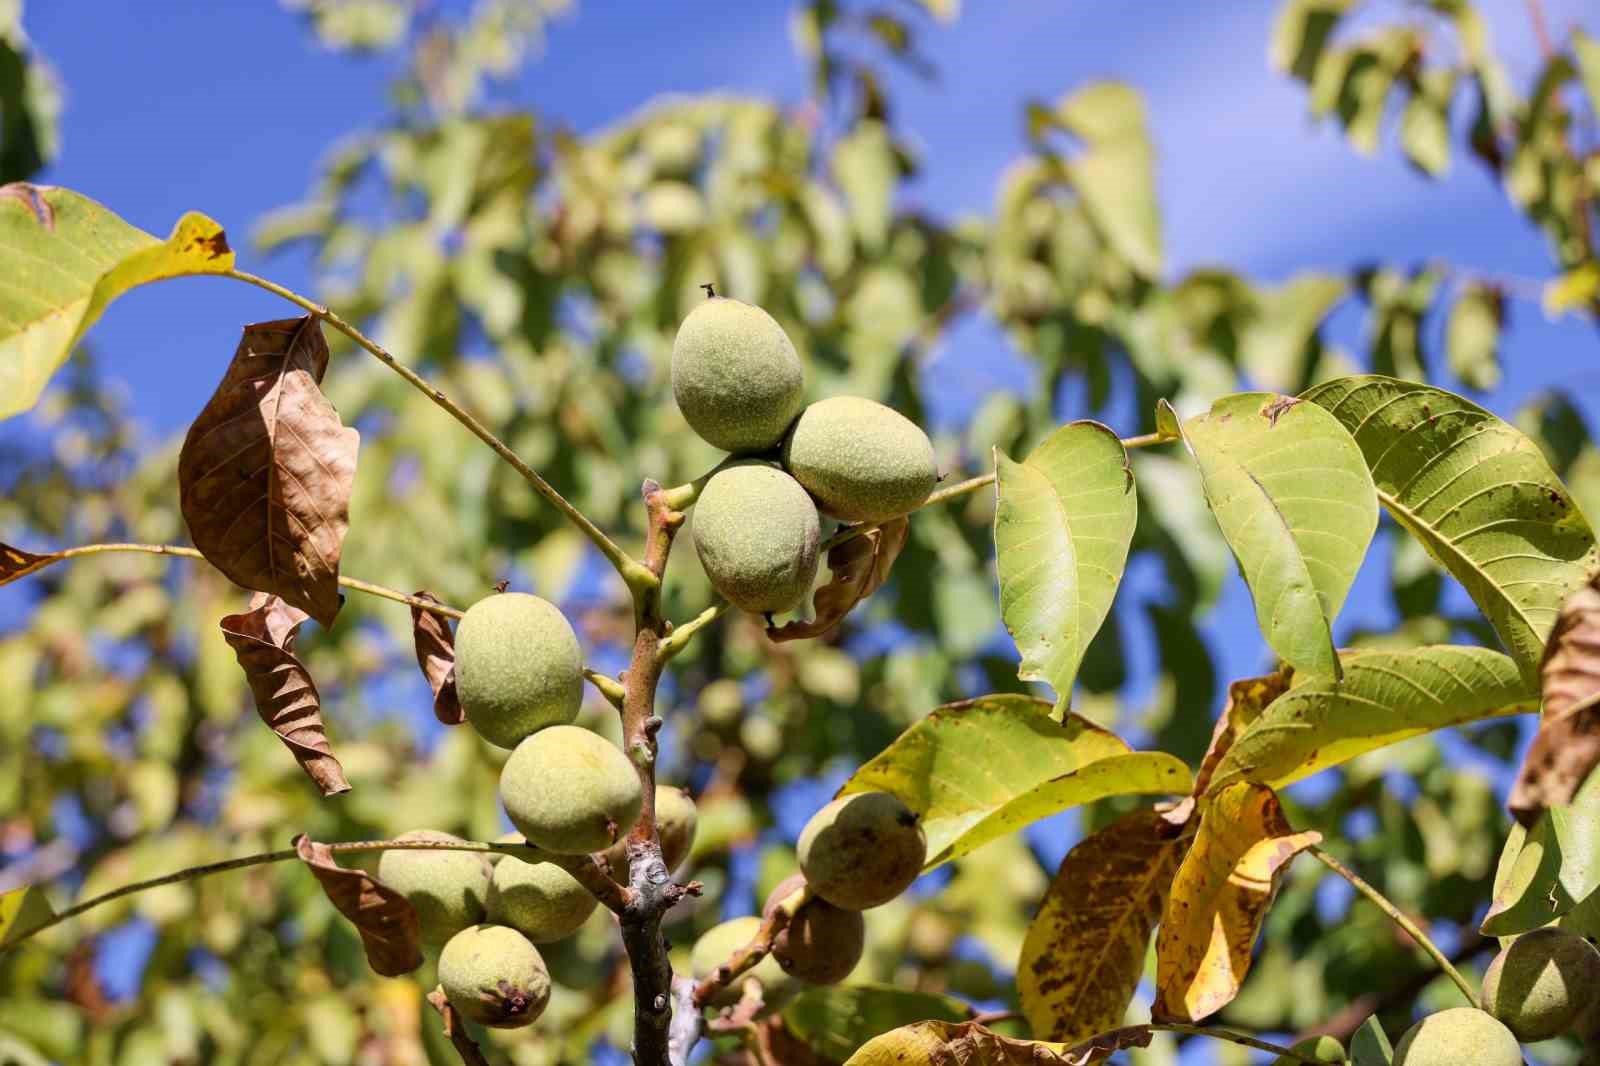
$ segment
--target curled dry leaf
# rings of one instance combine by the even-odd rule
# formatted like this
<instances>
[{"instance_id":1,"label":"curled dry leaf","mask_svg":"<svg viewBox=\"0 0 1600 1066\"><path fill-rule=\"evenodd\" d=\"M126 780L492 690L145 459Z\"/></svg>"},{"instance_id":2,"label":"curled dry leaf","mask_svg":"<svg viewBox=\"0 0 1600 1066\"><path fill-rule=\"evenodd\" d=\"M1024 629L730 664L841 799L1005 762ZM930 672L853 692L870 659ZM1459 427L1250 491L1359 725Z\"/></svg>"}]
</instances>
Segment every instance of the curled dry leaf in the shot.
<instances>
[{"instance_id":1,"label":"curled dry leaf","mask_svg":"<svg viewBox=\"0 0 1600 1066\"><path fill-rule=\"evenodd\" d=\"M181 509L195 545L207 560L241 587L269 591L328 627L339 610L338 573L359 444L359 432L345 427L319 387L329 356L319 323L308 317L249 325L220 384L188 432L180 454L178 473Z\"/></svg>"},{"instance_id":2,"label":"curled dry leaf","mask_svg":"<svg viewBox=\"0 0 1600 1066\"><path fill-rule=\"evenodd\" d=\"M955 1023L926 1020L882 1034L861 1047L847 1061L846 1066L976 1066L1083 1066L1104 1060L1119 1049L1149 1046L1152 1033L1146 1026L1123 1029L1077 1047L1004 1037L975 1022Z\"/></svg>"},{"instance_id":3,"label":"curled dry leaf","mask_svg":"<svg viewBox=\"0 0 1600 1066\"><path fill-rule=\"evenodd\" d=\"M59 553L39 554L24 551L0 542L0 586L14 582L49 565L59 557Z\"/></svg>"},{"instance_id":4,"label":"curled dry leaf","mask_svg":"<svg viewBox=\"0 0 1600 1066\"><path fill-rule=\"evenodd\" d=\"M295 838L294 846L300 858L310 868L335 908L356 926L372 969L381 976L398 976L415 970L422 962L419 919L414 907L405 897L364 871L339 867L328 845L315 842L302 833Z\"/></svg>"},{"instance_id":5,"label":"curled dry leaf","mask_svg":"<svg viewBox=\"0 0 1600 1066\"><path fill-rule=\"evenodd\" d=\"M1534 743L1526 754L1507 804L1511 812L1524 826L1533 826L1546 808L1567 805L1600 761L1600 587L1600 576L1567 598L1548 640L1540 668L1544 716Z\"/></svg>"},{"instance_id":6,"label":"curled dry leaf","mask_svg":"<svg viewBox=\"0 0 1600 1066\"><path fill-rule=\"evenodd\" d=\"M768 639L779 642L811 638L823 635L838 625L853 608L883 585L894 562L907 542L910 521L902 515L838 545L829 551L827 559L832 575L830 581L814 593L814 618L809 621L792 621L781 627L768 627Z\"/></svg>"},{"instance_id":7,"label":"curled dry leaf","mask_svg":"<svg viewBox=\"0 0 1600 1066\"><path fill-rule=\"evenodd\" d=\"M1186 825L1174 825L1156 810L1143 810L1125 817L1078 843L1065 857L1024 940L1017 971L1021 1007L1034 1034L1050 1040L1075 1041L1120 1025L1144 971L1148 944L1193 833Z\"/></svg>"},{"instance_id":8,"label":"curled dry leaf","mask_svg":"<svg viewBox=\"0 0 1600 1066\"><path fill-rule=\"evenodd\" d=\"M1293 832L1273 791L1265 786L1241 781L1223 788L1203 805L1199 830L1173 880L1157 940L1157 998L1152 1015L1157 1019L1196 1022L1225 1007L1236 995L1250 967L1253 946L1281 876L1295 855L1322 840L1319 832Z\"/></svg>"},{"instance_id":9,"label":"curled dry leaf","mask_svg":"<svg viewBox=\"0 0 1600 1066\"><path fill-rule=\"evenodd\" d=\"M452 632L445 617L413 605L411 609L415 648L418 664L434 695L434 710L438 720L445 725L459 725L465 717L457 695L454 670L455 658ZM418 599L438 604L437 598L425 590L419 590L414 595Z\"/></svg>"},{"instance_id":10,"label":"curled dry leaf","mask_svg":"<svg viewBox=\"0 0 1600 1066\"><path fill-rule=\"evenodd\" d=\"M330 749L321 716L320 698L313 679L293 651L295 636L308 615L277 597L257 591L246 612L224 617L219 624L245 673L260 717L276 732L325 796L350 790L341 765Z\"/></svg>"}]
</instances>

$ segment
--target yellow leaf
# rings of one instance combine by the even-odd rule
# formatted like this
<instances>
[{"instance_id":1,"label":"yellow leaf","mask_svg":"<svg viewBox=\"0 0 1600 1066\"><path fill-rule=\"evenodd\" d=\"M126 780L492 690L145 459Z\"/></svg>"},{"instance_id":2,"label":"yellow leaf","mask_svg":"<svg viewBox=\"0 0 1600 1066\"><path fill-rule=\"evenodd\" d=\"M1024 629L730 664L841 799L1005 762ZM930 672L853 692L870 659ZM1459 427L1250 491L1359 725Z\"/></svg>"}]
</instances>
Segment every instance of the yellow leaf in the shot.
<instances>
[{"instance_id":1,"label":"yellow leaf","mask_svg":"<svg viewBox=\"0 0 1600 1066\"><path fill-rule=\"evenodd\" d=\"M54 912L44 895L36 886L26 886L0 894L0 948L9 947L14 941L53 919Z\"/></svg>"},{"instance_id":2,"label":"yellow leaf","mask_svg":"<svg viewBox=\"0 0 1600 1066\"><path fill-rule=\"evenodd\" d=\"M1220 789L1202 809L1200 829L1173 882L1157 942L1158 961L1156 1018L1195 1022L1218 1011L1235 997L1248 971L1254 943L1281 875L1295 855L1322 840L1318 832L1293 833L1273 790L1244 781Z\"/></svg>"},{"instance_id":3,"label":"yellow leaf","mask_svg":"<svg viewBox=\"0 0 1600 1066\"><path fill-rule=\"evenodd\" d=\"M875 1038L856 1051L844 1066L1071 1066L1100 1060L1104 1056L1080 1057L1066 1044L1019 1040L1000 1036L974 1022L957 1023L926 1021L896 1029ZM1146 1046L1151 1038L1148 1030L1141 1029L1130 1046Z\"/></svg>"},{"instance_id":4,"label":"yellow leaf","mask_svg":"<svg viewBox=\"0 0 1600 1066\"><path fill-rule=\"evenodd\" d=\"M1547 283L1544 288L1542 302L1545 313L1551 317L1556 317L1589 304L1600 294L1600 267L1593 263L1587 263Z\"/></svg>"},{"instance_id":5,"label":"yellow leaf","mask_svg":"<svg viewBox=\"0 0 1600 1066\"><path fill-rule=\"evenodd\" d=\"M1144 970L1150 936L1160 917L1175 875L1193 836L1186 827L1151 809L1124 817L1079 843L1067 854L1026 935L1016 973L1022 1009L1034 1034L1053 1040L1076 1041L1119 1026Z\"/></svg>"}]
</instances>

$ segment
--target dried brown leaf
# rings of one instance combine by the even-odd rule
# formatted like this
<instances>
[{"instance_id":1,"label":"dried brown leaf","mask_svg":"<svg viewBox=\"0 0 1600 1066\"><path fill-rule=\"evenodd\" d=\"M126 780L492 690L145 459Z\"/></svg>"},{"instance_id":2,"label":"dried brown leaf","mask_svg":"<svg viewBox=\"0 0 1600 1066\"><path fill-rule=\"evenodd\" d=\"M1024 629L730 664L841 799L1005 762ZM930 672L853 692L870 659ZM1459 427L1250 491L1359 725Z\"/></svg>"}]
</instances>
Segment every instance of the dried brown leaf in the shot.
<instances>
[{"instance_id":1,"label":"dried brown leaf","mask_svg":"<svg viewBox=\"0 0 1600 1066\"><path fill-rule=\"evenodd\" d=\"M1128 1027L1073 1047L1061 1044L1002 1037L976 1022L955 1023L926 1020L882 1034L861 1047L848 1059L846 1066L1022 1066L1083 1066L1104 1060L1120 1049L1149 1046L1153 1032L1146 1027Z\"/></svg>"},{"instance_id":2,"label":"dried brown leaf","mask_svg":"<svg viewBox=\"0 0 1600 1066\"><path fill-rule=\"evenodd\" d=\"M413 605L411 609L415 648L418 664L434 695L434 710L438 720L445 725L457 725L464 721L465 716L457 695L454 670L455 658L452 630L444 617ZM415 598L438 604L438 599L425 590L417 590Z\"/></svg>"},{"instance_id":3,"label":"dried brown leaf","mask_svg":"<svg viewBox=\"0 0 1600 1066\"><path fill-rule=\"evenodd\" d=\"M814 618L809 621L792 621L781 627L768 627L767 636L776 643L821 636L837 626L854 607L882 586L908 538L910 521L902 515L830 549L827 559L832 574L829 582L813 594Z\"/></svg>"},{"instance_id":4,"label":"dried brown leaf","mask_svg":"<svg viewBox=\"0 0 1600 1066\"><path fill-rule=\"evenodd\" d=\"M1320 841L1320 833L1292 831L1273 790L1263 785L1241 782L1221 788L1201 809L1200 828L1173 880L1157 939L1157 1000L1152 1013L1157 1020L1198 1021L1225 1007L1236 995L1250 967L1253 947L1281 876L1295 855Z\"/></svg>"},{"instance_id":5,"label":"dried brown leaf","mask_svg":"<svg viewBox=\"0 0 1600 1066\"><path fill-rule=\"evenodd\" d=\"M356 926L372 969L381 976L398 976L415 970L423 961L420 945L420 924L415 908L405 897L364 871L339 867L328 845L315 842L302 833L293 840L298 855L310 868L335 908Z\"/></svg>"},{"instance_id":6,"label":"dried brown leaf","mask_svg":"<svg viewBox=\"0 0 1600 1066\"><path fill-rule=\"evenodd\" d=\"M320 698L313 679L293 651L296 633L308 616L278 597L259 592L253 594L248 611L224 617L219 624L245 673L260 717L275 731L325 796L350 790L341 765L330 749L321 716Z\"/></svg>"},{"instance_id":7,"label":"dried brown leaf","mask_svg":"<svg viewBox=\"0 0 1600 1066\"><path fill-rule=\"evenodd\" d=\"M49 565L61 557L59 552L42 555L24 551L0 542L0 586L14 582Z\"/></svg>"},{"instance_id":8,"label":"dried brown leaf","mask_svg":"<svg viewBox=\"0 0 1600 1066\"><path fill-rule=\"evenodd\" d=\"M1509 811L1525 826L1532 827L1547 807L1567 805L1600 761L1600 575L1567 599L1548 639L1540 668L1544 715L1537 735L1524 759L1508 802Z\"/></svg>"},{"instance_id":9,"label":"dried brown leaf","mask_svg":"<svg viewBox=\"0 0 1600 1066\"><path fill-rule=\"evenodd\" d=\"M1024 940L1017 971L1021 1007L1034 1033L1045 1040L1076 1041L1120 1025L1144 970L1150 937L1159 921L1174 878L1193 834L1184 824L1175 825L1154 809L1126 816L1077 844L1065 857Z\"/></svg>"},{"instance_id":10,"label":"dried brown leaf","mask_svg":"<svg viewBox=\"0 0 1600 1066\"><path fill-rule=\"evenodd\" d=\"M178 473L181 509L196 548L225 575L244 588L271 592L328 627L339 610L338 573L359 444L359 432L345 426L318 386L327 366L328 350L318 320L308 317L249 325L220 384L188 432L180 454Z\"/></svg>"}]
</instances>

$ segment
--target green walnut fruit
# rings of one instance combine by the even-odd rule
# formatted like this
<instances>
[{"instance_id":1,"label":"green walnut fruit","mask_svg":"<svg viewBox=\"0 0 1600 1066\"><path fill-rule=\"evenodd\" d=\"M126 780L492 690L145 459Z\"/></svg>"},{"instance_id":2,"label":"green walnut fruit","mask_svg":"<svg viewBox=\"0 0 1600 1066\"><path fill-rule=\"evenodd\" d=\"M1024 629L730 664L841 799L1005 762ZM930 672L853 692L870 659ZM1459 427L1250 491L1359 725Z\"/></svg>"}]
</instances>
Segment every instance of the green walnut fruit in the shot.
<instances>
[{"instance_id":1,"label":"green walnut fruit","mask_svg":"<svg viewBox=\"0 0 1600 1066\"><path fill-rule=\"evenodd\" d=\"M835 799L811 818L800 835L797 849L801 870L814 893L838 907L858 911L884 904L901 894L920 873L927 854L925 837L916 815L896 797L885 792L864 792Z\"/></svg>"},{"instance_id":2,"label":"green walnut fruit","mask_svg":"<svg viewBox=\"0 0 1600 1066\"><path fill-rule=\"evenodd\" d=\"M1406 1031L1396 1047L1392 1066L1522 1066L1523 1059L1516 1037L1502 1024L1487 1013L1473 1008L1462 1007L1443 1010L1423 1018Z\"/></svg>"},{"instance_id":3,"label":"green walnut fruit","mask_svg":"<svg viewBox=\"0 0 1600 1066\"><path fill-rule=\"evenodd\" d=\"M517 1028L529 1025L545 1010L552 987L546 966L536 947L518 931L502 925L474 925L459 932L444 945L438 964L438 980L451 1004L466 1019L491 1028Z\"/></svg>"},{"instance_id":4,"label":"green walnut fruit","mask_svg":"<svg viewBox=\"0 0 1600 1066\"><path fill-rule=\"evenodd\" d=\"M801 360L782 327L762 309L733 299L716 297L700 302L681 323L673 345L671 375L674 397L689 426L708 443L735 454L764 451L776 447L803 405L804 373Z\"/></svg>"},{"instance_id":5,"label":"green walnut fruit","mask_svg":"<svg viewBox=\"0 0 1600 1066\"><path fill-rule=\"evenodd\" d=\"M761 919L755 916L747 916L724 922L711 928L697 940L692 950L690 965L693 977L698 981L708 978L739 949L749 943L757 934L761 926ZM780 1006L800 990L799 982L785 973L770 953L754 967L719 991L710 1002L716 1006L730 1006L740 1001L746 981L753 980L760 983L765 1007Z\"/></svg>"},{"instance_id":6,"label":"green walnut fruit","mask_svg":"<svg viewBox=\"0 0 1600 1066\"><path fill-rule=\"evenodd\" d=\"M1347 1062L1346 1053L1341 1043L1334 1037L1325 1035L1302 1040L1292 1045L1290 1050L1309 1057L1319 1062L1343 1064ZM1299 1060L1281 1056L1273 1061L1272 1066L1297 1066Z\"/></svg>"},{"instance_id":7,"label":"green walnut fruit","mask_svg":"<svg viewBox=\"0 0 1600 1066\"><path fill-rule=\"evenodd\" d=\"M586 854L603 850L621 839L637 820L642 804L642 789L634 765L614 744L594 733L572 725L557 725L536 732L518 745L501 770L499 789L502 803L512 823L532 845L560 854Z\"/></svg>"},{"instance_id":8,"label":"green walnut fruit","mask_svg":"<svg viewBox=\"0 0 1600 1066\"><path fill-rule=\"evenodd\" d=\"M655 817L665 865L670 873L676 871L687 858L691 850L698 825L698 812L693 800L683 790L670 786L657 786L655 793ZM625 842L620 842L604 852L613 878L620 883L628 883L630 868Z\"/></svg>"},{"instance_id":9,"label":"green walnut fruit","mask_svg":"<svg viewBox=\"0 0 1600 1066\"><path fill-rule=\"evenodd\" d=\"M595 910L598 900L571 874L552 862L528 862L507 855L496 865L490 886L486 907L489 921L514 928L536 944L558 941L576 932Z\"/></svg>"},{"instance_id":10,"label":"green walnut fruit","mask_svg":"<svg viewBox=\"0 0 1600 1066\"><path fill-rule=\"evenodd\" d=\"M418 913L422 940L429 945L442 945L458 932L484 920L491 867L480 852L447 850L394 849L384 851L379 860L377 874L379 880L408 899ZM394 838L399 841L461 842L461 838L440 831L416 830Z\"/></svg>"},{"instance_id":11,"label":"green walnut fruit","mask_svg":"<svg viewBox=\"0 0 1600 1066\"><path fill-rule=\"evenodd\" d=\"M1554 927L1535 930L1516 938L1493 959L1483 975L1482 1008L1503 1023L1520 1041L1533 1042L1549 1039L1566 1032L1588 1010L1600 992L1600 952L1580 935Z\"/></svg>"},{"instance_id":12,"label":"green walnut fruit","mask_svg":"<svg viewBox=\"0 0 1600 1066\"><path fill-rule=\"evenodd\" d=\"M839 396L811 404L799 415L783 444L783 465L816 500L823 513L849 522L878 521L909 512L923 503L938 482L938 472L931 442L921 428L893 409L865 398Z\"/></svg>"},{"instance_id":13,"label":"green walnut fruit","mask_svg":"<svg viewBox=\"0 0 1600 1066\"><path fill-rule=\"evenodd\" d=\"M819 564L820 520L814 503L799 483L779 469L763 463L745 462L726 466L714 473L702 490L693 511L693 540L702 565L714 588L741 610L756 614L779 613L797 606L809 592Z\"/></svg>"},{"instance_id":14,"label":"green walnut fruit","mask_svg":"<svg viewBox=\"0 0 1600 1066\"><path fill-rule=\"evenodd\" d=\"M772 955L787 974L811 984L837 984L851 973L863 955L865 943L865 924L861 912L842 909L820 898L812 898L796 911L782 931L774 938ZM806 884L803 874L795 874L781 882L768 897L763 909L763 917L768 919L787 898Z\"/></svg>"},{"instance_id":15,"label":"green walnut fruit","mask_svg":"<svg viewBox=\"0 0 1600 1066\"><path fill-rule=\"evenodd\" d=\"M539 597L521 593L499 593L479 601L468 610L458 626L455 638L455 670L457 694L467 719L484 739L503 748L514 748L526 737L543 728L573 722L583 697L583 665L581 649L574 630L556 606Z\"/></svg>"}]
</instances>

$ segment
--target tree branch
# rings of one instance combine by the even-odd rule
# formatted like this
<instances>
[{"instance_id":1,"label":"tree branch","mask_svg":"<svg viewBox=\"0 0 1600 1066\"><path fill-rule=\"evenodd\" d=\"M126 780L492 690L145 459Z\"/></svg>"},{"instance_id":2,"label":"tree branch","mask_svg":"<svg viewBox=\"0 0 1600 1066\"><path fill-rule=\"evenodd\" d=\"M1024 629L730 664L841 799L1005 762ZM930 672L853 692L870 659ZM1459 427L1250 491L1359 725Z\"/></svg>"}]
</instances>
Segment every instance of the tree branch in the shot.
<instances>
[{"instance_id":1,"label":"tree branch","mask_svg":"<svg viewBox=\"0 0 1600 1066\"><path fill-rule=\"evenodd\" d=\"M464 1066L489 1066L480 1049L461 1023L456 1012L441 987L437 987L425 997L440 1015L444 1033L461 1058Z\"/></svg>"},{"instance_id":2,"label":"tree branch","mask_svg":"<svg viewBox=\"0 0 1600 1066\"><path fill-rule=\"evenodd\" d=\"M794 916L812 897L808 887L802 886L787 897L766 917L751 940L735 951L706 978L699 983L694 991L694 1003L702 1009L720 992L740 976L760 963L771 951L776 938L787 926Z\"/></svg>"},{"instance_id":3,"label":"tree branch","mask_svg":"<svg viewBox=\"0 0 1600 1066\"><path fill-rule=\"evenodd\" d=\"M289 301L340 332L378 359L461 423L514 469L542 496L576 526L631 585L638 577L640 564L623 550L480 421L354 326L328 308L268 279L234 269L221 275L253 285Z\"/></svg>"}]
</instances>

